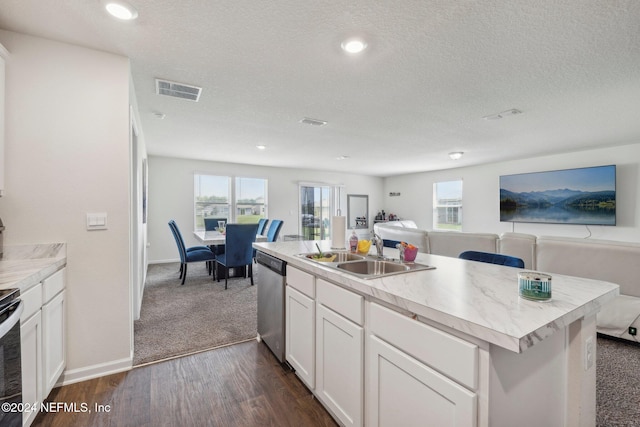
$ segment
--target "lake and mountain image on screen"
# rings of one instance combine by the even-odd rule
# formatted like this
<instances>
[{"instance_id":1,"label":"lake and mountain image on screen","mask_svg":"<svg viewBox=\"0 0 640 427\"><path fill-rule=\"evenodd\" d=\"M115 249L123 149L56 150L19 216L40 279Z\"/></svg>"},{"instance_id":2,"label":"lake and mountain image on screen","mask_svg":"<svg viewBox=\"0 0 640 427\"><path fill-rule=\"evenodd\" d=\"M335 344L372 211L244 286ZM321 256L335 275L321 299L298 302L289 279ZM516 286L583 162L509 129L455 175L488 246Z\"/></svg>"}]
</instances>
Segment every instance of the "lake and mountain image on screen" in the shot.
<instances>
[{"instance_id":1,"label":"lake and mountain image on screen","mask_svg":"<svg viewBox=\"0 0 640 427\"><path fill-rule=\"evenodd\" d=\"M568 224L616 225L616 208L615 165L500 176L500 221L509 222L558 223Z\"/></svg>"}]
</instances>

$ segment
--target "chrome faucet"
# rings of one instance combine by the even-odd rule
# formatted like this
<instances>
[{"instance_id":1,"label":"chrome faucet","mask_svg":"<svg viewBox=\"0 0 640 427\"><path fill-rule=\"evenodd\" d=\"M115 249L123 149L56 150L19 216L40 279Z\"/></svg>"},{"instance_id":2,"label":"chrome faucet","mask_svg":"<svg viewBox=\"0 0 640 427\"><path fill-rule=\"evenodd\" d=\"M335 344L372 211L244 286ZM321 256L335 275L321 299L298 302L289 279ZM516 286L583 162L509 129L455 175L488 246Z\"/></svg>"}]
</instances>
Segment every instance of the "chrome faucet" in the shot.
<instances>
[{"instance_id":1,"label":"chrome faucet","mask_svg":"<svg viewBox=\"0 0 640 427\"><path fill-rule=\"evenodd\" d=\"M383 239L374 231L372 231L373 238L372 239L375 245L377 252L377 257L379 258L383 258Z\"/></svg>"}]
</instances>

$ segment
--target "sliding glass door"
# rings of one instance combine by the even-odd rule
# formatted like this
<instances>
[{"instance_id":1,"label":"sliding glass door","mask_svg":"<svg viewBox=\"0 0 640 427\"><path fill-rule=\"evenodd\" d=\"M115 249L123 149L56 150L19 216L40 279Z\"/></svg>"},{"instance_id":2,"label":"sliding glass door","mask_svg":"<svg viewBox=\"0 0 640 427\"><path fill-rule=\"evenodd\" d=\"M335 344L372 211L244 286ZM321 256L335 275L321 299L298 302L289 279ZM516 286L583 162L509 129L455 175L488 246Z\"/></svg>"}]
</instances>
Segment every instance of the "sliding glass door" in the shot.
<instances>
[{"instance_id":1,"label":"sliding glass door","mask_svg":"<svg viewBox=\"0 0 640 427\"><path fill-rule=\"evenodd\" d=\"M330 238L330 223L333 210L333 190L331 186L307 184L304 185L300 184L300 226L301 234L305 240L324 240Z\"/></svg>"}]
</instances>

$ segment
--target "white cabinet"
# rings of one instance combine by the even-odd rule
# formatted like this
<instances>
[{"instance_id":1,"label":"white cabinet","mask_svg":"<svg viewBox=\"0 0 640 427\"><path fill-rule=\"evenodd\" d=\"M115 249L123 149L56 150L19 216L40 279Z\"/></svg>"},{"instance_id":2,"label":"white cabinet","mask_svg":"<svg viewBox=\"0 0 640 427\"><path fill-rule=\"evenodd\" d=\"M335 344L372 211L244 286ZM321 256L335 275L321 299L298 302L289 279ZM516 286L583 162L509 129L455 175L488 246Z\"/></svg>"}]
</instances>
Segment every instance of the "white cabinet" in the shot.
<instances>
[{"instance_id":1,"label":"white cabinet","mask_svg":"<svg viewBox=\"0 0 640 427\"><path fill-rule=\"evenodd\" d=\"M21 297L25 307L21 318L21 324L20 328L21 338L22 389L22 400L24 404L39 406L42 396L42 325L41 317L42 291L41 284L38 284L22 294ZM31 424L37 415L37 411L23 412L23 426L27 426Z\"/></svg>"},{"instance_id":2,"label":"white cabinet","mask_svg":"<svg viewBox=\"0 0 640 427\"><path fill-rule=\"evenodd\" d=\"M357 299L361 297L322 280L318 280L318 297L316 309L316 395L341 423L346 426L363 426L364 384L364 328L330 308L336 308L331 302L341 303L345 300L321 299L322 289L327 288L339 289L339 293L350 294Z\"/></svg>"},{"instance_id":3,"label":"white cabinet","mask_svg":"<svg viewBox=\"0 0 640 427\"><path fill-rule=\"evenodd\" d=\"M475 390L478 374L478 349L476 345L455 337L374 303L368 303L369 315L368 319L367 354L366 368L367 372L366 402L368 426L423 426L427 425L440 426L473 427L478 425L478 399Z\"/></svg>"},{"instance_id":4,"label":"white cabinet","mask_svg":"<svg viewBox=\"0 0 640 427\"><path fill-rule=\"evenodd\" d=\"M360 296L318 278L317 284L316 329L316 395L335 417L345 426L363 426L364 384L364 330L362 326L363 298Z\"/></svg>"},{"instance_id":5,"label":"white cabinet","mask_svg":"<svg viewBox=\"0 0 640 427\"><path fill-rule=\"evenodd\" d=\"M43 331L43 366L44 390L43 398L46 398L62 373L66 364L66 351L65 332L66 328L65 303L65 269L59 271L43 281L42 329Z\"/></svg>"},{"instance_id":6,"label":"white cabinet","mask_svg":"<svg viewBox=\"0 0 640 427\"><path fill-rule=\"evenodd\" d=\"M465 427L476 426L477 415L475 394L405 353L372 335L368 342L368 359L367 412L368 426L414 426Z\"/></svg>"},{"instance_id":7,"label":"white cabinet","mask_svg":"<svg viewBox=\"0 0 640 427\"><path fill-rule=\"evenodd\" d=\"M315 386L315 360L314 356L315 346L315 335L314 331L315 311L315 303L314 301L291 287L287 287L286 292L286 359L293 368L300 379L312 390Z\"/></svg>"},{"instance_id":8,"label":"white cabinet","mask_svg":"<svg viewBox=\"0 0 640 427\"><path fill-rule=\"evenodd\" d=\"M315 385L315 303L314 299L315 293L315 278L309 274L288 266L287 271L285 335L285 344L286 360L295 370L297 376L313 391Z\"/></svg>"},{"instance_id":9,"label":"white cabinet","mask_svg":"<svg viewBox=\"0 0 640 427\"><path fill-rule=\"evenodd\" d=\"M64 268L23 292L20 296L24 304L24 310L21 317L21 352L22 374L22 399L24 403L37 408L46 399L62 373L66 365L66 347L65 292L65 278L66 270ZM30 426L39 412L35 410L23 413L23 426Z\"/></svg>"},{"instance_id":10,"label":"white cabinet","mask_svg":"<svg viewBox=\"0 0 640 427\"><path fill-rule=\"evenodd\" d=\"M5 58L7 57L8 53L4 47L0 43L0 197L4 194L5 164L4 146L5 130Z\"/></svg>"}]
</instances>

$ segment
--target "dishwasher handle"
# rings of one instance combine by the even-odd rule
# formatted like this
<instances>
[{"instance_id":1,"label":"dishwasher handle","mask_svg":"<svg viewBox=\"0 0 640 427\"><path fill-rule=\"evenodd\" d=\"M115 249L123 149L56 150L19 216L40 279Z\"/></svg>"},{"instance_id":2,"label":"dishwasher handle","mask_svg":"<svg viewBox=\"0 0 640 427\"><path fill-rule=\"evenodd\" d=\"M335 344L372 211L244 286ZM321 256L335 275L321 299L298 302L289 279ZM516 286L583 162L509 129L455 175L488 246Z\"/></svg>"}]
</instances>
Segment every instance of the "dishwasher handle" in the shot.
<instances>
[{"instance_id":1,"label":"dishwasher handle","mask_svg":"<svg viewBox=\"0 0 640 427\"><path fill-rule=\"evenodd\" d=\"M267 268L281 276L286 276L286 262L263 252L257 251L256 256L256 262L261 265Z\"/></svg>"}]
</instances>

